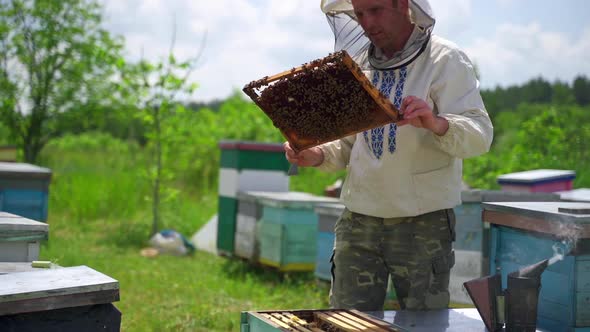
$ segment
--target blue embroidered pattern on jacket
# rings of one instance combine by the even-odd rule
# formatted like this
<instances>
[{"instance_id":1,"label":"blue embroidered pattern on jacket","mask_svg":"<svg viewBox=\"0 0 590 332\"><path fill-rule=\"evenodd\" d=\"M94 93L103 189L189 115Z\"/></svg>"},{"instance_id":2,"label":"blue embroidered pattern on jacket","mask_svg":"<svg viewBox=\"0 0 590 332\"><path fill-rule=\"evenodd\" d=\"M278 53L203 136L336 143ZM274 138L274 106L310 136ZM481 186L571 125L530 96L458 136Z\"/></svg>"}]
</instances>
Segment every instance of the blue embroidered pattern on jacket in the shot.
<instances>
[{"instance_id":1,"label":"blue embroidered pattern on jacket","mask_svg":"<svg viewBox=\"0 0 590 332\"><path fill-rule=\"evenodd\" d=\"M403 90L407 76L407 67L402 67L399 72L399 79L396 88L394 99L394 106L399 110L402 102ZM396 140L397 124L390 124L388 140L389 145L388 146L390 153L394 153L396 149Z\"/></svg>"},{"instance_id":2,"label":"blue embroidered pattern on jacket","mask_svg":"<svg viewBox=\"0 0 590 332\"><path fill-rule=\"evenodd\" d=\"M375 71L372 80L373 85L377 86L382 75L382 78L379 90L386 98L389 98L395 84L395 71L392 70L388 71ZM372 129L370 140L368 134L368 130L363 133L365 141L370 149L377 159L380 159L383 153L383 149L384 131L385 127L383 127ZM403 93L403 89L407 75L406 67L403 67L400 72L400 79L397 84L394 99L395 97L394 103L397 102L396 107L401 106L401 97ZM390 153L395 152L396 146L396 134L397 126L393 123L390 127L388 138L388 149Z\"/></svg>"}]
</instances>

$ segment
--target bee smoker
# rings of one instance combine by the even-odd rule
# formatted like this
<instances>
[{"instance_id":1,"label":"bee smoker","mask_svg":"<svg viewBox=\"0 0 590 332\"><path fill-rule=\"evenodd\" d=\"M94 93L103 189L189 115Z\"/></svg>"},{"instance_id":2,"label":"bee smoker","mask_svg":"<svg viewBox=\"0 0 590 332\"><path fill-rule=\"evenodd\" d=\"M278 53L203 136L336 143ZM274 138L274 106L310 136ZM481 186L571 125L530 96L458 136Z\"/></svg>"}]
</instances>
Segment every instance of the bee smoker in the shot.
<instances>
[{"instance_id":1,"label":"bee smoker","mask_svg":"<svg viewBox=\"0 0 590 332\"><path fill-rule=\"evenodd\" d=\"M502 290L501 276L498 274L473 280L463 283L468 292L488 330L492 332L504 331L509 332L536 332L537 310L538 298L541 286L541 274L547 268L549 260L545 260L508 274L507 279L507 289Z\"/></svg>"}]
</instances>

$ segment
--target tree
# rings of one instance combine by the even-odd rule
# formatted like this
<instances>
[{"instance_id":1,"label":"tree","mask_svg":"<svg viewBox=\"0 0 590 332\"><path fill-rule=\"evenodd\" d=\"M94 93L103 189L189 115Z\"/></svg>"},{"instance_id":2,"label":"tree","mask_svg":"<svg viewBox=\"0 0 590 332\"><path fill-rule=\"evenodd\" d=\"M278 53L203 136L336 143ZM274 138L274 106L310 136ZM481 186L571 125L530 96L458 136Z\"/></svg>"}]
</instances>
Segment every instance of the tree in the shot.
<instances>
[{"instance_id":1,"label":"tree","mask_svg":"<svg viewBox=\"0 0 590 332\"><path fill-rule=\"evenodd\" d=\"M122 48L121 42L112 38L108 32L100 27L101 21L101 6L94 0L38 0L34 1L18 0L0 0L0 120L11 130L10 134L22 150L26 162L35 162L39 153L48 140L55 135L54 121L57 114L76 109L82 109L89 105L100 105L108 102L111 93L115 87L110 79L114 72L116 62L120 59L119 53Z\"/></svg>"},{"instance_id":2,"label":"tree","mask_svg":"<svg viewBox=\"0 0 590 332\"><path fill-rule=\"evenodd\" d=\"M185 107L175 99L182 94L191 95L197 87L197 83L190 83L189 77L200 56L179 62L174 55L175 29L167 56L154 64L142 59L136 64L124 65L120 90L122 95L127 96L130 107L135 107L136 113L143 122L145 133L148 143L148 147L152 149L152 163L148 168L147 174L152 184L152 234L158 233L160 221L160 204L163 187L163 181L167 178L172 177L171 170L164 167L165 150L175 139L179 134L172 130L167 130L166 125L171 117L185 113ZM170 188L166 188L169 195L174 195L175 191Z\"/></svg>"},{"instance_id":3,"label":"tree","mask_svg":"<svg viewBox=\"0 0 590 332\"><path fill-rule=\"evenodd\" d=\"M573 92L576 100L579 105L584 106L590 104L590 81L584 76L579 76L574 79L573 86Z\"/></svg>"}]
</instances>

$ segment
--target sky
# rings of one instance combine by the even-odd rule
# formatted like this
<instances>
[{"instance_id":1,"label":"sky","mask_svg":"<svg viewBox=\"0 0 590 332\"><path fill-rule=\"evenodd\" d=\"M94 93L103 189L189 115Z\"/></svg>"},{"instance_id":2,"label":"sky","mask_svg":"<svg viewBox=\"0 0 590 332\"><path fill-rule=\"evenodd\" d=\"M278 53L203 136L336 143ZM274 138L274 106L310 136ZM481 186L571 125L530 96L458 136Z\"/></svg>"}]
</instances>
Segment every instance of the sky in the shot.
<instances>
[{"instance_id":1,"label":"sky","mask_svg":"<svg viewBox=\"0 0 590 332\"><path fill-rule=\"evenodd\" d=\"M124 36L126 56L131 62L143 58L154 61L166 56L170 48L173 33L176 29L174 52L179 60L193 58L200 55L190 80L200 86L189 99L204 102L225 98L251 81L275 74L325 56L334 51L333 34L320 7L320 0L104 0L104 25L112 34ZM504 87L523 83L533 78L541 77L552 82L558 80L570 84L577 75L590 76L590 0L429 0L437 19L434 33L454 42L466 52L479 69L482 88Z\"/></svg>"}]
</instances>

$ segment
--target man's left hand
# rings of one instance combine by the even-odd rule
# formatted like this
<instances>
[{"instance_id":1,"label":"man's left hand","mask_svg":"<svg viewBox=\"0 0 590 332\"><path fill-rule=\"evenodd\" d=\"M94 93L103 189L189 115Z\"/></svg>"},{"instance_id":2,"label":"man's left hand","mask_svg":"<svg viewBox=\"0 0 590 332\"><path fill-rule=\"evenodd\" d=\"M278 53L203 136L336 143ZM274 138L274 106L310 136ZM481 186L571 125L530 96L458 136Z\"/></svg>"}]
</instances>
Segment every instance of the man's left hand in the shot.
<instances>
[{"instance_id":1,"label":"man's left hand","mask_svg":"<svg viewBox=\"0 0 590 332\"><path fill-rule=\"evenodd\" d=\"M423 100L415 96L408 96L403 99L401 107L401 111L403 114L403 119L396 124L399 126L403 126L409 124L415 127L427 129L440 136L444 135L448 129L448 121L443 117L435 115L430 106Z\"/></svg>"}]
</instances>

